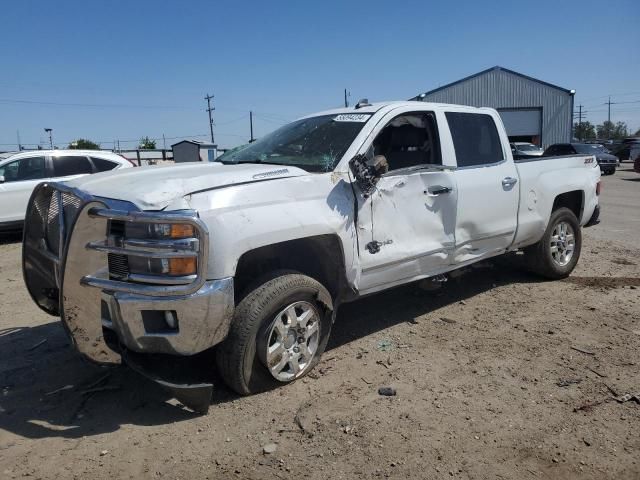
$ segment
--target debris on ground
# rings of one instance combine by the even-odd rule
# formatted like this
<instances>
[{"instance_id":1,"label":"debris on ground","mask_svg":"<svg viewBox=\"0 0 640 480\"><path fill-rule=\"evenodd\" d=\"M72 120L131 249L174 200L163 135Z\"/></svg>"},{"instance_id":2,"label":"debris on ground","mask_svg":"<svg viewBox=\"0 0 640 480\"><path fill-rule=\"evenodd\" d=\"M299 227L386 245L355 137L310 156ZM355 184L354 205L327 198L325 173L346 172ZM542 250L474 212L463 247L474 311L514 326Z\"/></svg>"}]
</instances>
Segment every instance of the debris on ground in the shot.
<instances>
[{"instance_id":1,"label":"debris on ground","mask_svg":"<svg viewBox=\"0 0 640 480\"><path fill-rule=\"evenodd\" d=\"M565 387L569 386L573 384L578 384L583 380L579 378L576 378L572 379L561 379L555 384L560 387Z\"/></svg>"},{"instance_id":2,"label":"debris on ground","mask_svg":"<svg viewBox=\"0 0 640 480\"><path fill-rule=\"evenodd\" d=\"M391 340L387 339L383 339L377 342L377 349L380 351L386 352L392 350L393 348L393 343Z\"/></svg>"},{"instance_id":3,"label":"debris on ground","mask_svg":"<svg viewBox=\"0 0 640 480\"><path fill-rule=\"evenodd\" d=\"M446 317L440 317L440 319L441 321L449 324L453 324L457 323L456 320Z\"/></svg>"},{"instance_id":4,"label":"debris on ground","mask_svg":"<svg viewBox=\"0 0 640 480\"><path fill-rule=\"evenodd\" d=\"M396 396L397 393L395 388L386 386L384 387L380 387L378 390L379 395L384 396Z\"/></svg>"},{"instance_id":5,"label":"debris on ground","mask_svg":"<svg viewBox=\"0 0 640 480\"><path fill-rule=\"evenodd\" d=\"M570 348L581 353L588 355L595 355L595 352L587 350L583 348L574 346L571 346Z\"/></svg>"},{"instance_id":6,"label":"debris on ground","mask_svg":"<svg viewBox=\"0 0 640 480\"><path fill-rule=\"evenodd\" d=\"M617 402L622 403L627 402L632 400L639 404L640 404L640 391L639 391L635 393L628 393L614 398Z\"/></svg>"},{"instance_id":7,"label":"debris on ground","mask_svg":"<svg viewBox=\"0 0 640 480\"><path fill-rule=\"evenodd\" d=\"M50 392L45 393L46 396L54 395L54 394L67 390L73 389L74 387L74 385L66 385L62 387L57 389Z\"/></svg>"},{"instance_id":8,"label":"debris on ground","mask_svg":"<svg viewBox=\"0 0 640 480\"><path fill-rule=\"evenodd\" d=\"M263 446L263 454L272 454L276 452L277 448L277 444L273 443L270 443Z\"/></svg>"},{"instance_id":9,"label":"debris on ground","mask_svg":"<svg viewBox=\"0 0 640 480\"><path fill-rule=\"evenodd\" d=\"M28 351L32 351L36 349L47 342L47 340L46 338L44 339L30 347L28 350Z\"/></svg>"}]
</instances>

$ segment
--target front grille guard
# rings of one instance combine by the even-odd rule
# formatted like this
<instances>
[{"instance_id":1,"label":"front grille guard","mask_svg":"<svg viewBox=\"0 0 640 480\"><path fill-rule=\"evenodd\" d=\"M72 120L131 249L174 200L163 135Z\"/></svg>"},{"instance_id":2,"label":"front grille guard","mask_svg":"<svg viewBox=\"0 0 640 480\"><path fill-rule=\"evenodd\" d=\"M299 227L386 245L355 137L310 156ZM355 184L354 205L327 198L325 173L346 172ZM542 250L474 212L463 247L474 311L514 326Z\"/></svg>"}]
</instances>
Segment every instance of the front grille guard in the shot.
<instances>
[{"instance_id":1,"label":"front grille guard","mask_svg":"<svg viewBox=\"0 0 640 480\"><path fill-rule=\"evenodd\" d=\"M62 309L60 294L69 239L79 215L90 202L94 204L87 213L91 218L105 219L105 228L99 235L108 237L107 226L110 220L147 223L185 223L193 226L198 238L191 246L197 253L197 274L176 279L176 284L154 285L109 279L106 263L104 270L83 276L80 280L80 284L108 291L157 296L187 295L200 290L206 279L209 237L207 228L194 211L176 212L141 212L134 205L127 202L91 196L84 192L61 183L53 182L38 185L33 192L28 205L23 234L23 275L28 290L35 303L48 313L58 317ZM140 245L124 251L128 254L135 255L141 252ZM94 249L96 245L87 244L85 248ZM150 254L157 255L158 251L152 250ZM195 255L195 251L189 253L185 251L187 255ZM96 202L105 207L95 207ZM74 252L75 256L84 252Z\"/></svg>"}]
</instances>

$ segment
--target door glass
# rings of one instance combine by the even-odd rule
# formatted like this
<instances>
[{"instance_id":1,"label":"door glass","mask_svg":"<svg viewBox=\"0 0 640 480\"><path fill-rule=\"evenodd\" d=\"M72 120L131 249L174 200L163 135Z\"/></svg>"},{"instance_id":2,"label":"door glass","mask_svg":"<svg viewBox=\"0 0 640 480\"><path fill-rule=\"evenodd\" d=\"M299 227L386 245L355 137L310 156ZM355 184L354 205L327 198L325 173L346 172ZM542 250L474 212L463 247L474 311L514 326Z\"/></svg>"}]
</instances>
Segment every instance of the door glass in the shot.
<instances>
[{"instance_id":1,"label":"door glass","mask_svg":"<svg viewBox=\"0 0 640 480\"><path fill-rule=\"evenodd\" d=\"M88 174L92 173L92 167L87 157L79 156L59 156L53 158L54 177L68 176L82 174Z\"/></svg>"},{"instance_id":2,"label":"door glass","mask_svg":"<svg viewBox=\"0 0 640 480\"><path fill-rule=\"evenodd\" d=\"M479 166L496 163L505 160L498 132L492 117L486 114L447 112L446 116L454 144L458 167Z\"/></svg>"},{"instance_id":3,"label":"door glass","mask_svg":"<svg viewBox=\"0 0 640 480\"><path fill-rule=\"evenodd\" d=\"M0 167L0 175L5 176L5 183L10 182L41 179L46 177L45 161L45 157L30 157L14 161Z\"/></svg>"},{"instance_id":4,"label":"door glass","mask_svg":"<svg viewBox=\"0 0 640 480\"><path fill-rule=\"evenodd\" d=\"M376 137L373 143L374 155L381 155L385 157L390 171L427 164L438 165L442 164L436 124L433 112L415 112L400 115L389 122Z\"/></svg>"}]
</instances>

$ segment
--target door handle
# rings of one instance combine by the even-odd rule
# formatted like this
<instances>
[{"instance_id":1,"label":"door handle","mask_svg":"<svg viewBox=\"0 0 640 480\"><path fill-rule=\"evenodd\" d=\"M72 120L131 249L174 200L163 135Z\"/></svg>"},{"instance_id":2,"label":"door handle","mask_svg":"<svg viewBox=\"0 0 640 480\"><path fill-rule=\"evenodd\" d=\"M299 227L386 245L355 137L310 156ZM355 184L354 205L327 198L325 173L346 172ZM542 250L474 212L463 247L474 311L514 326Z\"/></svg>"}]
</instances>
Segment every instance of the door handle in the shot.
<instances>
[{"instance_id":1,"label":"door handle","mask_svg":"<svg viewBox=\"0 0 640 480\"><path fill-rule=\"evenodd\" d=\"M505 177L502 181L503 188L504 187L510 187L516 184L518 180L517 178L509 177Z\"/></svg>"},{"instance_id":2,"label":"door handle","mask_svg":"<svg viewBox=\"0 0 640 480\"><path fill-rule=\"evenodd\" d=\"M434 196L450 193L452 190L452 188L440 185L434 185L436 186L427 187L429 188L423 192L427 195Z\"/></svg>"}]
</instances>

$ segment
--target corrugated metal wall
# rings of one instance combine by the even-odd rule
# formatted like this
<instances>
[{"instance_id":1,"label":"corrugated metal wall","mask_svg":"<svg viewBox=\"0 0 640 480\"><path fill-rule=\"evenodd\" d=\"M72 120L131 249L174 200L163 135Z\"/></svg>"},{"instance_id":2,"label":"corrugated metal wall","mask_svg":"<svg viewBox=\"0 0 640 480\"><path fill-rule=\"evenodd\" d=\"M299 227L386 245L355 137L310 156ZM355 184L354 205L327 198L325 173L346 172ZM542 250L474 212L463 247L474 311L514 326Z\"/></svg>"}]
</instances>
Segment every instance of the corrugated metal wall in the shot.
<instances>
[{"instance_id":1,"label":"corrugated metal wall","mask_svg":"<svg viewBox=\"0 0 640 480\"><path fill-rule=\"evenodd\" d=\"M494 69L483 74L427 95L423 100L429 102L448 103L500 109L509 108L542 108L542 143L544 147L556 143L571 142L572 102L572 96L568 93L559 89L498 69Z\"/></svg>"}]
</instances>

